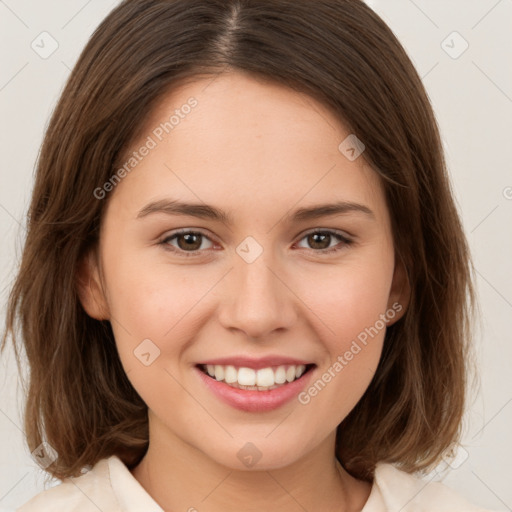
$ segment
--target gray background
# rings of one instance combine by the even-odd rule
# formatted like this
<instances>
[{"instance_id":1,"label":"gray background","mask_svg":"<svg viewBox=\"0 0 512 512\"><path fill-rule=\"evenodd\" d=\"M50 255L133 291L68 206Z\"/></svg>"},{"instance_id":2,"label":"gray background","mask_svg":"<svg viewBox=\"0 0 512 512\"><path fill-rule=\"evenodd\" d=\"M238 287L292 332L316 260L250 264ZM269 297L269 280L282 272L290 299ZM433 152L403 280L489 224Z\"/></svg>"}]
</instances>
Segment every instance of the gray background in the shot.
<instances>
[{"instance_id":1,"label":"gray background","mask_svg":"<svg viewBox=\"0 0 512 512\"><path fill-rule=\"evenodd\" d=\"M480 328L475 333L481 385L466 416L463 446L456 458L428 475L427 479L441 480L477 504L498 510L512 510L511 468L512 382L511 376L512 348L510 332L512 313L512 71L512 0L368 0L369 4L384 18L404 45L422 77L438 118L456 196L478 272L477 284L482 314ZM0 305L2 314L21 250L24 231L24 217L30 197L34 165L49 116L79 53L95 28L117 2L93 0L47 0L39 2L24 0L0 0L0 103L1 113L0 180ZM13 509L44 488L44 472L37 467L24 444L21 417L23 399L14 360L10 351L0 361L0 509ZM52 45L59 45L50 56Z\"/></svg>"}]
</instances>

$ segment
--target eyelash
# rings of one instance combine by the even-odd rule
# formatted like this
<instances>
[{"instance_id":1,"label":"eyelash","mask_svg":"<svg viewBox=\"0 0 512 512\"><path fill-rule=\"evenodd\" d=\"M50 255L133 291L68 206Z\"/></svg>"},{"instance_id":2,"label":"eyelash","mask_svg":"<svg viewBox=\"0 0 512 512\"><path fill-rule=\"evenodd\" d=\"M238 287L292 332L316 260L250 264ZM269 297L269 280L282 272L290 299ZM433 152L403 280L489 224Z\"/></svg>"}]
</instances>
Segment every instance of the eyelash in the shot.
<instances>
[{"instance_id":1,"label":"eyelash","mask_svg":"<svg viewBox=\"0 0 512 512\"><path fill-rule=\"evenodd\" d=\"M210 239L204 232L193 230L184 229L173 233L159 242L159 244L164 246L164 249L185 257L194 257L201 256L201 250L189 251L184 251L169 245L169 242L181 235L192 234L200 235L205 238ZM312 251L319 254L336 253L353 244L354 241L336 231L325 229L327 230L321 230L317 229L312 231L305 233L299 241L311 235L318 234L327 234L333 236L343 243L342 247L335 246L331 248L318 250L310 249Z\"/></svg>"}]
</instances>

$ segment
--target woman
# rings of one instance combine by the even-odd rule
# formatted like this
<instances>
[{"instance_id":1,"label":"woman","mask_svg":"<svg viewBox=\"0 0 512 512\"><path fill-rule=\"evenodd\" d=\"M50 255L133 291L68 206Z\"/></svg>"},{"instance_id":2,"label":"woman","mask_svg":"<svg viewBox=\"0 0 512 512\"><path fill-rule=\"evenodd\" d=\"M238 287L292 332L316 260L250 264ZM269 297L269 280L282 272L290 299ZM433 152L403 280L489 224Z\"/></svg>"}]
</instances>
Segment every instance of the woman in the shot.
<instances>
[{"instance_id":1,"label":"woman","mask_svg":"<svg viewBox=\"0 0 512 512\"><path fill-rule=\"evenodd\" d=\"M280 511L297 510L480 510L440 483L425 483L411 473L435 467L458 440L464 406L473 293L469 251L451 193L434 115L417 72L391 31L373 11L360 1L176 0L129 0L120 4L96 30L76 65L51 120L39 160L22 265L9 302L8 331L14 334L17 321L31 368L25 427L29 449L37 450L47 472L65 482L38 495L19 509L23 512L59 508L82 510L258 510L271 504Z\"/></svg>"}]
</instances>

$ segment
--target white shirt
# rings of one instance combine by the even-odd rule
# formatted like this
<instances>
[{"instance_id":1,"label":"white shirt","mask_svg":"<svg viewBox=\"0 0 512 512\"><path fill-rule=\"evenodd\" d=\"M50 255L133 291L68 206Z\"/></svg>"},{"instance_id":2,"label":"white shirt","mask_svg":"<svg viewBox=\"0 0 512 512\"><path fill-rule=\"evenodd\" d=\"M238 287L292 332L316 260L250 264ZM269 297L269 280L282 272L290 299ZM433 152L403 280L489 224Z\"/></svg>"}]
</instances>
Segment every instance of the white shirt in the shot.
<instances>
[{"instance_id":1,"label":"white shirt","mask_svg":"<svg viewBox=\"0 0 512 512\"><path fill-rule=\"evenodd\" d=\"M99 512L164 512L131 473L121 460L116 455L101 460L88 472L76 478L63 480L60 484L41 492L16 510L20 512ZM441 482L429 482L402 471L388 463L379 463L376 467L370 495L361 512L491 512L475 506Z\"/></svg>"}]
</instances>

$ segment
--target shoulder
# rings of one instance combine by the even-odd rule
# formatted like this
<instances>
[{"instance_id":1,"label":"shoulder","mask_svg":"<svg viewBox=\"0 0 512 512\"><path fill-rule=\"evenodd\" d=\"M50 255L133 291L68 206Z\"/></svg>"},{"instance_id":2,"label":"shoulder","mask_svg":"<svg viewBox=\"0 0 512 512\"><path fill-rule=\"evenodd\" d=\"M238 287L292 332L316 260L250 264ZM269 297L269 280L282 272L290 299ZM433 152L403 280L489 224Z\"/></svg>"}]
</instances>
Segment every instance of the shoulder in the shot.
<instances>
[{"instance_id":1,"label":"shoulder","mask_svg":"<svg viewBox=\"0 0 512 512\"><path fill-rule=\"evenodd\" d=\"M404 512L492 512L472 504L459 494L441 482L435 482L428 478L423 479L399 469L393 465L386 463L378 463L375 470L373 486L368 505L371 499L376 500L377 493L386 510L398 510Z\"/></svg>"},{"instance_id":2,"label":"shoulder","mask_svg":"<svg viewBox=\"0 0 512 512\"><path fill-rule=\"evenodd\" d=\"M42 512L59 510L89 512L101 510L108 510L114 512L121 511L110 484L109 459L102 459L88 472L75 478L67 478L54 487L42 491L16 510L16 512Z\"/></svg>"},{"instance_id":3,"label":"shoulder","mask_svg":"<svg viewBox=\"0 0 512 512\"><path fill-rule=\"evenodd\" d=\"M117 456L112 456L101 460L88 472L78 477L65 479L55 487L42 491L16 510L16 512L52 512L59 510L70 512L97 512L101 510L112 512L131 511L158 512L162 510L153 500Z\"/></svg>"}]
</instances>

